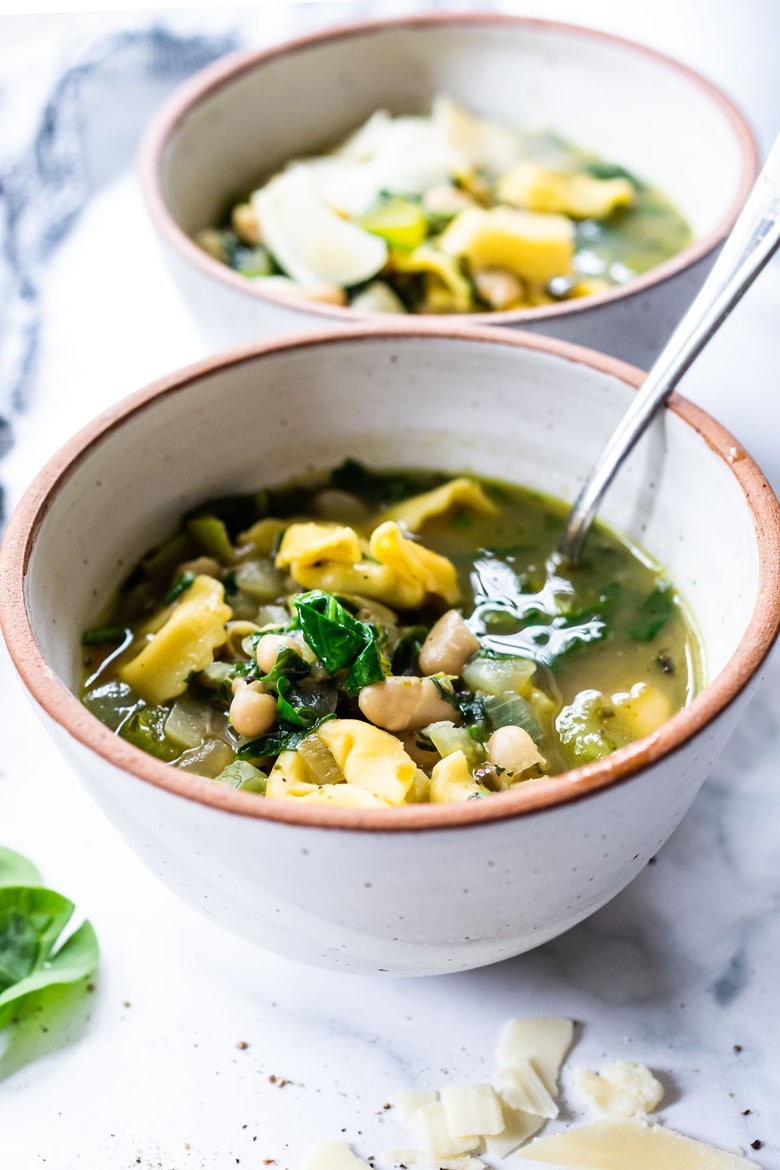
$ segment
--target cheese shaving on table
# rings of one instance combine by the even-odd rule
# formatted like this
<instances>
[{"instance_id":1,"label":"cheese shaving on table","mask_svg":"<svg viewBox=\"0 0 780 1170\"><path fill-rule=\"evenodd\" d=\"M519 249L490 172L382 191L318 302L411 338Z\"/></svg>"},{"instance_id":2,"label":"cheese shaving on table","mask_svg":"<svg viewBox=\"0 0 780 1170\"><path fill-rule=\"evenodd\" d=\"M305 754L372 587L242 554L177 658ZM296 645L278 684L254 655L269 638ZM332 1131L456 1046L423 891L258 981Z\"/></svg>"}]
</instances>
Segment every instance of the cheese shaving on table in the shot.
<instances>
[{"instance_id":1,"label":"cheese shaving on table","mask_svg":"<svg viewBox=\"0 0 780 1170\"><path fill-rule=\"evenodd\" d=\"M636 1062L618 1061L604 1066L598 1073L581 1067L575 1070L575 1084L582 1094L589 1098L598 1111L611 1117L620 1118L632 1117L639 1113L647 1113L657 1109L663 1099L664 1090L662 1085L645 1066Z\"/></svg>"},{"instance_id":2,"label":"cheese shaving on table","mask_svg":"<svg viewBox=\"0 0 780 1170\"><path fill-rule=\"evenodd\" d=\"M636 1119L600 1121L549 1137L537 1139L516 1155L519 1159L556 1166L562 1170L680 1170L753 1170L757 1164L737 1155L686 1137L674 1131Z\"/></svg>"}]
</instances>

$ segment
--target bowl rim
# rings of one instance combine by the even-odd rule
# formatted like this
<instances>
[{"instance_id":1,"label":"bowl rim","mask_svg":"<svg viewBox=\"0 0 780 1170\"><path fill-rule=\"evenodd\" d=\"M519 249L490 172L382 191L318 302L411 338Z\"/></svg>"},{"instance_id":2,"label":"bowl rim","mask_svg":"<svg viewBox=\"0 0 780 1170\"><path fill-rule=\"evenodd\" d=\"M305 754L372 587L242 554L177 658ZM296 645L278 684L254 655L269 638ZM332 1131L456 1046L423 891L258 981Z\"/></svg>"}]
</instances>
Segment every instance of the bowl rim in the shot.
<instances>
[{"instance_id":1,"label":"bowl rim","mask_svg":"<svg viewBox=\"0 0 780 1170\"><path fill-rule=\"evenodd\" d=\"M361 312L348 307L308 300L286 290L264 289L207 255L178 225L169 210L162 186L162 163L168 143L192 109L244 73L300 51L337 41L409 28L413 30L460 26L514 27L558 31L604 41L648 58L692 81L721 110L734 131L741 157L739 183L730 207L715 227L672 257L643 274L603 292L554 304L523 309L439 315L436 322L529 327L533 323L578 314L635 296L691 267L710 253L728 235L758 173L759 153L756 138L744 115L724 91L696 70L653 48L611 33L567 22L498 13L451 13L443 12L352 22L286 41L266 49L237 51L215 61L179 87L154 115L142 138L138 155L139 180L147 210L156 231L178 257L201 274L250 299L345 325L382 320L387 314ZM401 327L425 332L434 323L421 315L409 314L396 323Z\"/></svg>"},{"instance_id":2,"label":"bowl rim","mask_svg":"<svg viewBox=\"0 0 780 1170\"><path fill-rule=\"evenodd\" d=\"M640 779L643 770L670 756L699 734L739 696L766 658L780 630L780 503L758 467L733 436L700 408L676 393L666 406L695 432L730 470L744 494L755 524L759 558L757 602L740 644L721 672L686 706L650 736L630 744L603 759L486 800L447 804L422 804L380 809L302 806L293 800L269 800L225 787L162 762L116 736L81 704L48 664L35 637L27 606L25 578L39 528L58 491L102 438L160 398L186 390L189 385L224 369L264 360L265 356L323 346L349 346L375 341L419 341L421 336L386 324L279 338L235 349L205 359L155 381L105 411L64 444L36 476L11 517L0 552L0 624L13 663L32 696L59 728L108 764L169 793L232 814L304 827L376 832L450 829L534 814L595 795L612 785ZM645 373L611 356L555 339L493 328L455 328L442 326L428 340L453 340L526 349L585 366L637 389Z\"/></svg>"}]
</instances>

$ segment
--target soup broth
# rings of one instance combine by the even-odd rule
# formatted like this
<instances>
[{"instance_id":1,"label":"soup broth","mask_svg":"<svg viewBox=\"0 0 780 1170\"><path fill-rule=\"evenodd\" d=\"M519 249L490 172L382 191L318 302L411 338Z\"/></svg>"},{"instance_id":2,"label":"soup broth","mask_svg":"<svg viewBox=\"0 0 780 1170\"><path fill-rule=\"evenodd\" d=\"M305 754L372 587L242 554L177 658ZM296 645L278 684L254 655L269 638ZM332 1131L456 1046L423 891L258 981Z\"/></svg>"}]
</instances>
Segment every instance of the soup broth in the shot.
<instances>
[{"instance_id":1,"label":"soup broth","mask_svg":"<svg viewBox=\"0 0 780 1170\"><path fill-rule=\"evenodd\" d=\"M691 699L701 680L700 652L694 630L672 585L646 555L603 527L593 528L582 564L569 569L556 551L566 512L563 504L504 483L415 472L375 472L350 459L324 478L206 503L185 516L175 534L138 563L95 628L84 633L83 703L119 735L174 766L270 797L363 807L479 798L587 763L653 731Z\"/></svg>"}]
</instances>

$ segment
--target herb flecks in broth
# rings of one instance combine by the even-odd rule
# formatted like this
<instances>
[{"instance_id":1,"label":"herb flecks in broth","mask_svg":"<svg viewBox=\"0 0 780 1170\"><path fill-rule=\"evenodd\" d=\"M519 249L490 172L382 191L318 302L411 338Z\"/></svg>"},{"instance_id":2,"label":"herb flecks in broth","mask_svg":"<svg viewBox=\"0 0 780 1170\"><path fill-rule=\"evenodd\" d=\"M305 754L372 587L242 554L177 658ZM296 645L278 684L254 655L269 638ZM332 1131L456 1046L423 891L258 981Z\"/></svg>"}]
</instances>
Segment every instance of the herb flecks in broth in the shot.
<instances>
[{"instance_id":1,"label":"herb flecks in broth","mask_svg":"<svg viewBox=\"0 0 780 1170\"><path fill-rule=\"evenodd\" d=\"M673 587L660 571L609 531L594 528L584 561L572 570L555 553L565 510L556 502L505 484L413 472L375 472L349 459L323 479L205 503L183 517L180 528L133 569L107 613L84 636L84 704L119 736L172 765L269 798L362 807L477 799L599 758L654 730L687 702L697 686L698 646Z\"/></svg>"}]
</instances>

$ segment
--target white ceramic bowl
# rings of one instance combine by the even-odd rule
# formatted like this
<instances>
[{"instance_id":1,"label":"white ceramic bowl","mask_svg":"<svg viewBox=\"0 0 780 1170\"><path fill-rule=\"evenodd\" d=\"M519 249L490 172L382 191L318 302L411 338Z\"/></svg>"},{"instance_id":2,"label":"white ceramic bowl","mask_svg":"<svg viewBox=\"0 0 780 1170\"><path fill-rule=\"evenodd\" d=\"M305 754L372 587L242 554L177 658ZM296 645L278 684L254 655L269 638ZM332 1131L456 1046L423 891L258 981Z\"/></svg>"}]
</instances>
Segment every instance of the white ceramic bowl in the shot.
<instances>
[{"instance_id":1,"label":"white ceramic bowl","mask_svg":"<svg viewBox=\"0 0 780 1170\"><path fill-rule=\"evenodd\" d=\"M177 92L152 123L142 147L140 173L147 204L175 279L208 342L219 348L297 330L326 327L338 330L377 316L301 300L263 289L204 254L190 239L197 230L218 223L237 193L259 183L291 158L332 146L380 107L395 112L426 112L435 93L445 92L475 112L512 124L555 129L573 141L628 166L671 196L688 218L696 237L691 246L650 272L603 294L535 309L470 315L472 323L516 326L592 346L645 367L650 364L705 277L717 246L732 224L756 172L756 147L748 125L727 98L701 76L652 50L590 29L508 16L439 14L355 25L285 44L269 51L236 54L204 70ZM412 328L425 328L425 319L415 315L404 322Z\"/></svg>"},{"instance_id":2,"label":"white ceramic bowl","mask_svg":"<svg viewBox=\"0 0 780 1170\"><path fill-rule=\"evenodd\" d=\"M167 766L112 734L70 692L79 685L80 633L139 556L172 528L182 512L204 498L279 482L312 468L329 468L350 454L378 466L429 466L514 480L570 500L608 432L631 398L640 373L614 360L553 341L489 329L424 337L387 328L274 342L214 359L157 382L109 411L74 438L42 471L11 520L0 558L0 620L16 666L78 774L125 838L167 885L228 929L298 960L349 970L429 973L471 968L524 951L562 932L604 904L638 873L677 826L734 725L780 623L780 516L777 502L756 467L734 439L697 408L677 397L628 463L605 505L606 520L639 540L668 569L696 615L712 680L695 701L652 736L578 770L481 801L375 810L312 808L237 792Z\"/></svg>"}]
</instances>

